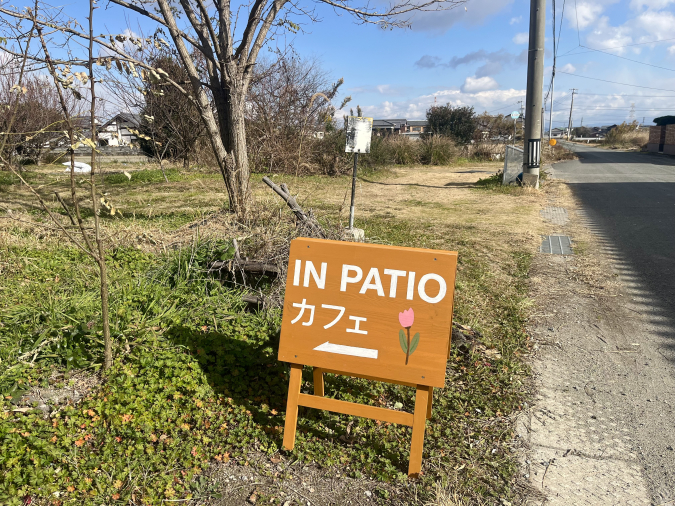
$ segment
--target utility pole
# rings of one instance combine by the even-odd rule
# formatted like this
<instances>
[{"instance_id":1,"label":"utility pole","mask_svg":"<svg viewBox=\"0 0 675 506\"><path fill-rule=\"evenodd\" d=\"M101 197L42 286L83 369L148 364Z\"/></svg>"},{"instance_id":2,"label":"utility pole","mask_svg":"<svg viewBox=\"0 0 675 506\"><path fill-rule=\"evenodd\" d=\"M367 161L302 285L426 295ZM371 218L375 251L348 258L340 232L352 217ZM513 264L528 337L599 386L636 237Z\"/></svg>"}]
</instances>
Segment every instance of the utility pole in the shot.
<instances>
[{"instance_id":1,"label":"utility pole","mask_svg":"<svg viewBox=\"0 0 675 506\"><path fill-rule=\"evenodd\" d=\"M545 119L544 121L545 110L543 106L541 109L541 114L540 129L541 127L540 134L540 138L543 139L544 135Z\"/></svg>"},{"instance_id":2,"label":"utility pole","mask_svg":"<svg viewBox=\"0 0 675 506\"><path fill-rule=\"evenodd\" d=\"M523 102L524 101L520 100L516 102L520 104L520 114L519 118L521 122L521 129L524 133L524 119ZM515 136L514 139L515 141Z\"/></svg>"},{"instance_id":3,"label":"utility pole","mask_svg":"<svg viewBox=\"0 0 675 506\"><path fill-rule=\"evenodd\" d=\"M551 102L549 113L549 143L552 138L552 123L553 105L554 87L554 83L556 67L556 57L557 53L556 46L556 21L555 0L553 0L552 5L552 13L553 21L552 25L553 31L553 61L551 81L551 88L550 92Z\"/></svg>"},{"instance_id":4,"label":"utility pole","mask_svg":"<svg viewBox=\"0 0 675 506\"><path fill-rule=\"evenodd\" d=\"M527 80L526 111L524 134L523 183L538 188L541 150L541 118L544 59L545 23L546 0L530 0L530 18Z\"/></svg>"},{"instance_id":5,"label":"utility pole","mask_svg":"<svg viewBox=\"0 0 675 506\"><path fill-rule=\"evenodd\" d=\"M568 126L568 133L567 138L568 142L570 140L572 125L572 116L573 110L574 94L579 90L575 89L572 89L572 97L571 102L569 119Z\"/></svg>"}]
</instances>

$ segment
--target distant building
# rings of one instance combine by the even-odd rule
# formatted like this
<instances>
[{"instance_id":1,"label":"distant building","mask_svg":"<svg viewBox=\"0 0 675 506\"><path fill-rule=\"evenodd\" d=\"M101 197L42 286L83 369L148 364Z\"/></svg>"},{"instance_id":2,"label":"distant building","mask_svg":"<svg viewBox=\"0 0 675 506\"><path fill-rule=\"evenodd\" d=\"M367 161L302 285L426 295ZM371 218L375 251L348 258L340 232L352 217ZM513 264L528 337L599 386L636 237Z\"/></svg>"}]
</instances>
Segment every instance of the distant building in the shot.
<instances>
[{"instance_id":1,"label":"distant building","mask_svg":"<svg viewBox=\"0 0 675 506\"><path fill-rule=\"evenodd\" d=\"M141 122L140 115L122 112L117 114L102 125L99 129L98 137L100 146L129 146L137 140L137 136L130 132L130 129L138 129Z\"/></svg>"},{"instance_id":2,"label":"distant building","mask_svg":"<svg viewBox=\"0 0 675 506\"><path fill-rule=\"evenodd\" d=\"M429 131L428 120L422 120L390 119L375 119L373 122L373 134L377 136L382 136L394 134L399 135L405 135L411 138L415 139L420 137L420 135Z\"/></svg>"},{"instance_id":3,"label":"distant building","mask_svg":"<svg viewBox=\"0 0 675 506\"><path fill-rule=\"evenodd\" d=\"M372 128L373 134L377 135L381 135L398 134L401 132L401 126L406 124L407 120L405 119L374 119Z\"/></svg>"}]
</instances>

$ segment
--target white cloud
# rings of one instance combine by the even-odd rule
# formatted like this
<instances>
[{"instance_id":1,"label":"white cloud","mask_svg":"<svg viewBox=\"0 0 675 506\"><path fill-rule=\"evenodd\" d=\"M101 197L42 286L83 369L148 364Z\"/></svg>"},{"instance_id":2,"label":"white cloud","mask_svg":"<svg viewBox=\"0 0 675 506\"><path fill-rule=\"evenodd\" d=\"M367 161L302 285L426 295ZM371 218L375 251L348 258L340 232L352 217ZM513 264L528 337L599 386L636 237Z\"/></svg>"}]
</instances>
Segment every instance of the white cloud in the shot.
<instances>
[{"instance_id":1,"label":"white cloud","mask_svg":"<svg viewBox=\"0 0 675 506\"><path fill-rule=\"evenodd\" d=\"M517 16L519 17L512 17L510 21L510 25L516 24L521 22L522 20L522 16Z\"/></svg>"},{"instance_id":2,"label":"white cloud","mask_svg":"<svg viewBox=\"0 0 675 506\"><path fill-rule=\"evenodd\" d=\"M414 14L411 20L413 31L429 31L433 32L444 33L457 23L462 23L470 26L480 24L487 18L496 14L512 3L513 0L473 0L464 6L460 5L456 8L447 11L425 12L418 12Z\"/></svg>"},{"instance_id":3,"label":"white cloud","mask_svg":"<svg viewBox=\"0 0 675 506\"><path fill-rule=\"evenodd\" d=\"M675 56L675 45L674 45L667 48L668 52L671 56Z\"/></svg>"},{"instance_id":4,"label":"white cloud","mask_svg":"<svg viewBox=\"0 0 675 506\"><path fill-rule=\"evenodd\" d=\"M499 85L494 78L487 76L482 77L468 76L465 81L460 90L465 93L476 93L484 91L499 89Z\"/></svg>"},{"instance_id":5,"label":"white cloud","mask_svg":"<svg viewBox=\"0 0 675 506\"><path fill-rule=\"evenodd\" d=\"M675 15L671 12L664 11L658 12L650 11L646 11L627 23L628 25L640 30L647 32L652 38L651 40L666 38L672 38L675 31Z\"/></svg>"},{"instance_id":6,"label":"white cloud","mask_svg":"<svg viewBox=\"0 0 675 506\"><path fill-rule=\"evenodd\" d=\"M390 93L391 89L390 85L386 84L382 85L377 85L376 87L377 91L381 94Z\"/></svg>"},{"instance_id":7,"label":"white cloud","mask_svg":"<svg viewBox=\"0 0 675 506\"><path fill-rule=\"evenodd\" d=\"M575 15L572 15L568 18L575 27L578 19L578 28L582 30L586 28L597 20L604 9L603 4L595 3L579 2L576 7Z\"/></svg>"},{"instance_id":8,"label":"white cloud","mask_svg":"<svg viewBox=\"0 0 675 506\"><path fill-rule=\"evenodd\" d=\"M485 110L499 109L513 105L513 109L517 109L516 101L525 97L525 90L490 90L473 93L469 93L456 89L446 89L427 95L423 95L411 100L397 102L385 101L377 105L363 106L364 115L378 119L389 118L425 119L427 110L435 103L442 106L448 103L454 106L473 106L479 114ZM335 114L339 121L343 118L341 114Z\"/></svg>"},{"instance_id":9,"label":"white cloud","mask_svg":"<svg viewBox=\"0 0 675 506\"><path fill-rule=\"evenodd\" d=\"M568 63L562 67L561 66L560 71L569 73L573 73L576 72L576 69L572 64Z\"/></svg>"},{"instance_id":10,"label":"white cloud","mask_svg":"<svg viewBox=\"0 0 675 506\"><path fill-rule=\"evenodd\" d=\"M627 25L613 27L609 25L609 19L606 17L601 17L598 21L593 29L587 36L587 41L589 46L597 49L610 48L620 46L624 46L633 42L632 33L633 29ZM614 51L619 54L625 52L625 48L620 48Z\"/></svg>"},{"instance_id":11,"label":"white cloud","mask_svg":"<svg viewBox=\"0 0 675 506\"><path fill-rule=\"evenodd\" d=\"M666 7L671 3L675 2L675 0L631 0L630 7L634 10L640 10L644 7L655 10L662 9Z\"/></svg>"},{"instance_id":12,"label":"white cloud","mask_svg":"<svg viewBox=\"0 0 675 506\"><path fill-rule=\"evenodd\" d=\"M513 43L518 44L525 44L529 43L529 36L528 32L520 32L522 33L518 33L512 38Z\"/></svg>"},{"instance_id":13,"label":"white cloud","mask_svg":"<svg viewBox=\"0 0 675 506\"><path fill-rule=\"evenodd\" d=\"M619 26L610 26L608 16L603 16L597 20L593 28L587 35L587 42L590 47L601 49L606 48L618 54L622 54L629 50L638 55L642 49L648 49L650 45L628 48L623 47L612 49L612 48L638 42L648 42L661 39L671 38L675 30L675 15L671 12L646 10Z\"/></svg>"}]
</instances>

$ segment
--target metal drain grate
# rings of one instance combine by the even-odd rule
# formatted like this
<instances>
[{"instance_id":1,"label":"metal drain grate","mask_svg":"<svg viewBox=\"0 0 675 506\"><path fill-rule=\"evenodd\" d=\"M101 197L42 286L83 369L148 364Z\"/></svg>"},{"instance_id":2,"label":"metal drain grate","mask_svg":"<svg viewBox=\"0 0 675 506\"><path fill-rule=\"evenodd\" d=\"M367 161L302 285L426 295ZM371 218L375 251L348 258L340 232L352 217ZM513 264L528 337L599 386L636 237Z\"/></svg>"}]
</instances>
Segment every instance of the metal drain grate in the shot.
<instances>
[{"instance_id":1,"label":"metal drain grate","mask_svg":"<svg viewBox=\"0 0 675 506\"><path fill-rule=\"evenodd\" d=\"M540 216L544 219L556 225L563 226L569 221L569 217L566 209L561 207L554 207L550 206L540 210Z\"/></svg>"},{"instance_id":2,"label":"metal drain grate","mask_svg":"<svg viewBox=\"0 0 675 506\"><path fill-rule=\"evenodd\" d=\"M571 255L573 254L570 237L565 235L552 235L548 236L544 236L540 249L541 254L542 253L558 255Z\"/></svg>"}]
</instances>

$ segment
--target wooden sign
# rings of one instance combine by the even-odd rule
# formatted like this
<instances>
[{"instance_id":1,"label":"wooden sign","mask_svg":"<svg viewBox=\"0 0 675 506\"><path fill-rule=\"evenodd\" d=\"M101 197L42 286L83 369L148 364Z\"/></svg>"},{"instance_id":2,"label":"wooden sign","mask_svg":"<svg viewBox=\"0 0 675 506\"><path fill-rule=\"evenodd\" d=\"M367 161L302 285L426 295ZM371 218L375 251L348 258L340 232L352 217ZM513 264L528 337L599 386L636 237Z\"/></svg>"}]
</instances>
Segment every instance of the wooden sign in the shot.
<instances>
[{"instance_id":1,"label":"wooden sign","mask_svg":"<svg viewBox=\"0 0 675 506\"><path fill-rule=\"evenodd\" d=\"M444 387L446 366L450 343L454 288L457 260L457 252L394 247L313 239L295 239L291 245L278 359L292 364L284 439L284 446L290 450L294 447L298 405L306 406L414 426L409 475L414 476L420 472L425 420L431 413L432 387ZM417 387L415 414L323 398L323 372L347 375ZM314 366L314 395L300 394L302 365Z\"/></svg>"}]
</instances>

